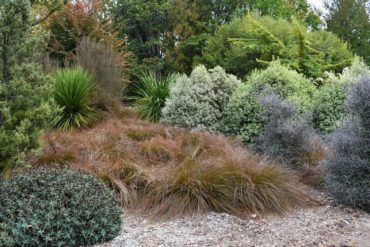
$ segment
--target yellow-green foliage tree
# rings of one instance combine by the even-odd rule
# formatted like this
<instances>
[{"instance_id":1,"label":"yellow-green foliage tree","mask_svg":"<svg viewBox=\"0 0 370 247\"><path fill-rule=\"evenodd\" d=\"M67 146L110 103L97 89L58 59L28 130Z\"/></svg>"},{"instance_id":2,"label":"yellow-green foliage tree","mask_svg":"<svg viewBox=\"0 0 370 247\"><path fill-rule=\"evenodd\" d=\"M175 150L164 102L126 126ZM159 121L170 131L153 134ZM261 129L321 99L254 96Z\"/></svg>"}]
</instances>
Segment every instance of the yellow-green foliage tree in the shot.
<instances>
[{"instance_id":1,"label":"yellow-green foliage tree","mask_svg":"<svg viewBox=\"0 0 370 247\"><path fill-rule=\"evenodd\" d=\"M219 26L229 22L235 17L250 12L255 12L261 15L268 15L289 20L293 17L297 18L313 29L317 29L320 20L309 7L306 0L268 0L232 0L214 1L195 0L153 1L139 0L135 1L123 0L117 0L110 3L112 12L113 26L118 31L121 38L128 41L127 49L135 54L134 59L134 68L140 68L143 64L159 71L174 70L187 73L191 72L195 62L195 58L200 56L209 36L217 30Z\"/></svg>"},{"instance_id":2,"label":"yellow-green foliage tree","mask_svg":"<svg viewBox=\"0 0 370 247\"><path fill-rule=\"evenodd\" d=\"M352 53L348 50L346 44L334 35L324 31L310 31L296 19L290 21L279 18L275 18L268 16L248 15L242 18L237 18L228 24L221 26L214 36L208 38L208 43L203 52L203 56L200 61L211 66L222 65L228 72L233 73L241 77L250 73L253 69L266 67L269 62L279 57L281 62L310 77L318 77L325 71L329 69L339 73L345 67L351 64L353 57Z\"/></svg>"},{"instance_id":3,"label":"yellow-green foliage tree","mask_svg":"<svg viewBox=\"0 0 370 247\"><path fill-rule=\"evenodd\" d=\"M169 67L186 73L190 73L197 57L201 56L202 50L207 43L207 38L211 35L222 25L231 21L235 16L242 15L248 12L254 12L263 15L268 15L285 19L297 18L313 29L317 29L319 24L321 23L319 18L308 6L306 0L296 0L292 1L278 0L273 1L257 0L252 1L248 0L205 1L194 0L192 1L186 1L176 0L170 14L170 20L173 26L173 35L171 36L166 48L167 63Z\"/></svg>"}]
</instances>

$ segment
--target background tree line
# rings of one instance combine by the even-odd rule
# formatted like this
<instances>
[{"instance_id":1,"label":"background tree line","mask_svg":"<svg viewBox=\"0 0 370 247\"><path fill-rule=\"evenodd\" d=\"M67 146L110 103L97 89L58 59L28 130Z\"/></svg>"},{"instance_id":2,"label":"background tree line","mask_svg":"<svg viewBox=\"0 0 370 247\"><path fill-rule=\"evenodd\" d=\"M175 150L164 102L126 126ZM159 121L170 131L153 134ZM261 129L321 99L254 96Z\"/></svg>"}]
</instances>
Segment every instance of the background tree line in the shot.
<instances>
[{"instance_id":1,"label":"background tree line","mask_svg":"<svg viewBox=\"0 0 370 247\"><path fill-rule=\"evenodd\" d=\"M202 63L210 66L223 65L227 71L243 77L254 69L266 66L266 62L279 58L285 60L288 65L311 77L321 76L323 71L328 70L341 71L352 58L350 52L362 57L368 64L370 57L370 23L364 0L332 0L326 2L327 14L321 18L308 4L306 0L225 0L221 1L181 0L160 0L156 1L140 0L80 0L76 1L60 0L21 0L32 8L32 17L19 15L19 22L7 23L7 17L23 10L19 9L4 14L4 24L1 28L0 37L2 78L9 78L9 65L11 61L9 47L16 43L23 33L32 33L33 37L47 34L43 41L48 42L48 50L52 57L62 62L74 55L78 43L86 36L98 41L110 42L119 50L131 53L128 61L131 65L131 74L137 74L142 68L155 70L157 74L166 74L172 71L190 73L195 65ZM31 24L27 32L12 32L27 27L26 18ZM224 50L217 49L213 43L223 41L216 46L225 45ZM252 13L248 20L241 21L248 13ZM242 58L243 63L232 63ZM216 48L213 54L208 53ZM5 2L2 7L7 7Z\"/></svg>"}]
</instances>

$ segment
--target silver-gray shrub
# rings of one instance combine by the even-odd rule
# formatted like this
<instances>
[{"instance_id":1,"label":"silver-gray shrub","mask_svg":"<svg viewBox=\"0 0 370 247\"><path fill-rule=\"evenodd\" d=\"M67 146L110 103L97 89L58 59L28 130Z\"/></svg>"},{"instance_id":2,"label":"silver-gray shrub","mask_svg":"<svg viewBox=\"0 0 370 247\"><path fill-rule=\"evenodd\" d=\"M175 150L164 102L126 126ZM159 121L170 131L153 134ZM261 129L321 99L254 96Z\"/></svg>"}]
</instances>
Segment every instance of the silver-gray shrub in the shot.
<instances>
[{"instance_id":1,"label":"silver-gray shrub","mask_svg":"<svg viewBox=\"0 0 370 247\"><path fill-rule=\"evenodd\" d=\"M348 90L347 94L346 107L347 113L345 118L337 129L333 133L329 135L328 139L331 145L331 151L326 161L326 172L327 170L326 183L328 188L338 202L348 205L358 207L370 211L370 75L365 75L355 81Z\"/></svg>"},{"instance_id":2,"label":"silver-gray shrub","mask_svg":"<svg viewBox=\"0 0 370 247\"><path fill-rule=\"evenodd\" d=\"M227 74L222 68L218 66L213 69L208 70L202 65L194 68L190 76L183 75L176 80L175 84L171 87L169 96L166 100L164 108L162 110L162 122L169 124L192 129L197 129L213 131L218 131L221 119L223 118L224 110L233 92L242 83L235 76Z\"/></svg>"},{"instance_id":3,"label":"silver-gray shrub","mask_svg":"<svg viewBox=\"0 0 370 247\"><path fill-rule=\"evenodd\" d=\"M260 99L263 109L262 115L263 123L263 130L261 134L257 139L257 149L265 155L293 169L304 171L318 166L323 159L325 150L325 146L323 141L310 124L311 119L309 114L305 115L300 114L298 109L293 103L281 100L281 97L275 94L270 94Z\"/></svg>"}]
</instances>

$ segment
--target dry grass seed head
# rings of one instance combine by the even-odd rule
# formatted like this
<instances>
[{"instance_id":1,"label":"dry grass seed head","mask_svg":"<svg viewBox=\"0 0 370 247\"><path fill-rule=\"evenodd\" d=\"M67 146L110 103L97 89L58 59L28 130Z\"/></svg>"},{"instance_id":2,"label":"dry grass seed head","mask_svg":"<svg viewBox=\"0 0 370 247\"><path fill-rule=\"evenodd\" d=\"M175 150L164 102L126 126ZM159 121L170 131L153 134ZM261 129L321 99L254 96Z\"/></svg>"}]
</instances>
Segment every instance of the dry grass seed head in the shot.
<instances>
[{"instance_id":1,"label":"dry grass seed head","mask_svg":"<svg viewBox=\"0 0 370 247\"><path fill-rule=\"evenodd\" d=\"M137 190L143 191L148 185L152 179L150 177L147 171L142 167L138 165L128 161L122 161L116 163L111 171L112 175L116 176L126 184L130 186L134 186Z\"/></svg>"},{"instance_id":2,"label":"dry grass seed head","mask_svg":"<svg viewBox=\"0 0 370 247\"><path fill-rule=\"evenodd\" d=\"M43 153L36 157L36 159L33 163L38 166L43 166L56 164L64 166L65 166L76 160L76 155L74 152L70 151L60 151L62 152L57 151L59 152L49 153Z\"/></svg>"}]
</instances>

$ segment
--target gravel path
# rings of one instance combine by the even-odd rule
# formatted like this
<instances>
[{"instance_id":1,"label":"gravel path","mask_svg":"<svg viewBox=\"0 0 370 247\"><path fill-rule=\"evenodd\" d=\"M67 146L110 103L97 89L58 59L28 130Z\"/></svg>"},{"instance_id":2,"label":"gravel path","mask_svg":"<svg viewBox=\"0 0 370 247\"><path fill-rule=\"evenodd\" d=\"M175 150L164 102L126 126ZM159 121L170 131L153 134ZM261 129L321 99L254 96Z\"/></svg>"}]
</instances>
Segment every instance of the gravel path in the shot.
<instances>
[{"instance_id":1,"label":"gravel path","mask_svg":"<svg viewBox=\"0 0 370 247\"><path fill-rule=\"evenodd\" d=\"M130 247L153 246L169 246L173 247L188 246L284 246L328 246L333 247L337 246L370 247L370 215L360 211L334 205L331 200L321 194L319 199L321 205L309 208L299 209L283 216L272 215L261 217L252 214L248 219L242 219L225 214L210 213L205 215L175 219L170 221L154 222L138 216L130 215L124 215L124 224L120 235L111 242L97 247L120 246Z\"/></svg>"}]
</instances>

